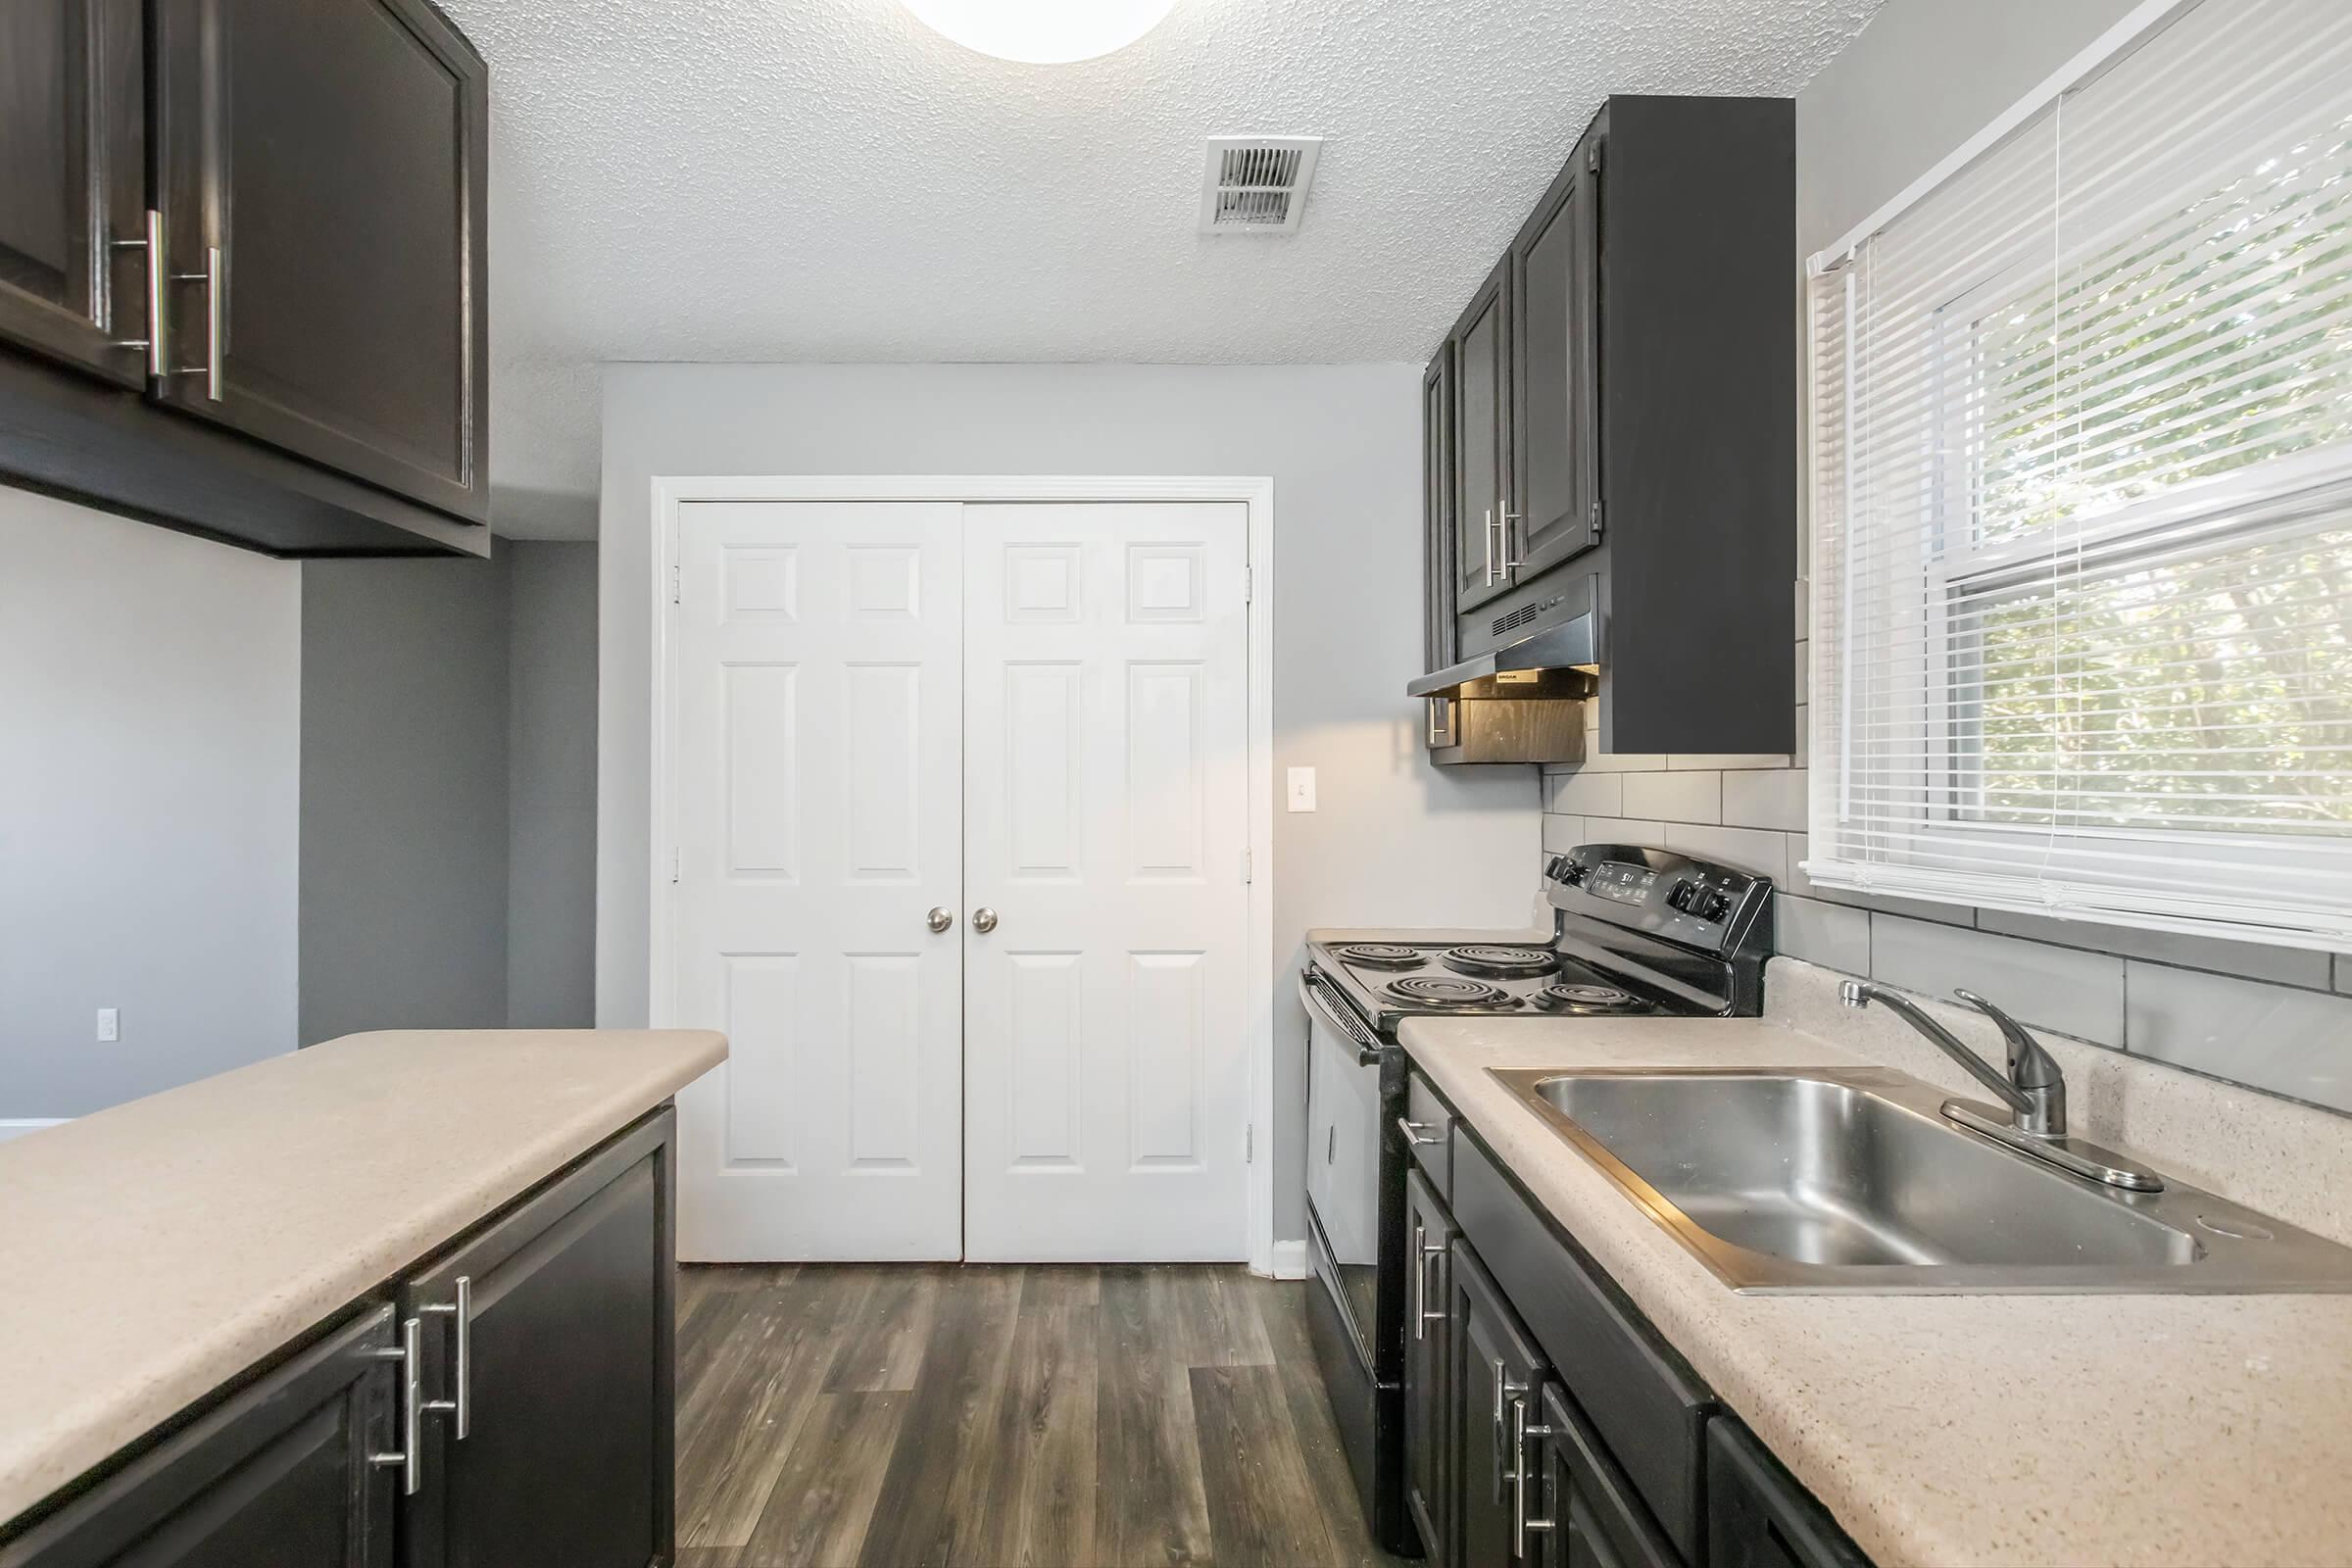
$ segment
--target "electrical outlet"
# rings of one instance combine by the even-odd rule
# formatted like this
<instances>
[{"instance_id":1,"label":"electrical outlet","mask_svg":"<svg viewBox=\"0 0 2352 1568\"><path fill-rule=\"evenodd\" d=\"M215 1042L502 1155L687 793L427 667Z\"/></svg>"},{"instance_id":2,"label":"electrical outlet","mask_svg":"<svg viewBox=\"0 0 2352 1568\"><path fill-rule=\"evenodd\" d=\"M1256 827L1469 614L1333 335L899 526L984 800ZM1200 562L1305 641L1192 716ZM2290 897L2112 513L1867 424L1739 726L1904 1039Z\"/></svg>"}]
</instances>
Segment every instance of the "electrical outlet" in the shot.
<instances>
[{"instance_id":1,"label":"electrical outlet","mask_svg":"<svg viewBox=\"0 0 2352 1568\"><path fill-rule=\"evenodd\" d=\"M96 1020L96 1040L101 1043L112 1043L120 1040L119 1009L111 1007L97 1009Z\"/></svg>"},{"instance_id":2,"label":"electrical outlet","mask_svg":"<svg viewBox=\"0 0 2352 1568\"><path fill-rule=\"evenodd\" d=\"M1313 812L1317 809L1316 799L1316 772L1312 766L1295 766L1288 769L1288 785L1287 809L1291 812Z\"/></svg>"}]
</instances>

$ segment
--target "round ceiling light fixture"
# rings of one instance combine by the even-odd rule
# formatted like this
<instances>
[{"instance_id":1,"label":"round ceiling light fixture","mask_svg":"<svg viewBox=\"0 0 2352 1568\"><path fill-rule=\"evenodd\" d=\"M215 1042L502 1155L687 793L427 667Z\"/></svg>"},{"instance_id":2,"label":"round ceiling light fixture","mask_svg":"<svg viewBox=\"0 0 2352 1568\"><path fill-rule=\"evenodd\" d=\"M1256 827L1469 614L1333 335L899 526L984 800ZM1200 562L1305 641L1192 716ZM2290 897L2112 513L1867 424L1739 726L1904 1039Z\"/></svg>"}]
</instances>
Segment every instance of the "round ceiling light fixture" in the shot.
<instances>
[{"instance_id":1,"label":"round ceiling light fixture","mask_svg":"<svg viewBox=\"0 0 2352 1568\"><path fill-rule=\"evenodd\" d=\"M1169 14L1177 0L902 0L907 10L927 25L952 40L977 52L1011 61L1032 64L1062 64L1089 60L1119 50L1146 35Z\"/></svg>"}]
</instances>

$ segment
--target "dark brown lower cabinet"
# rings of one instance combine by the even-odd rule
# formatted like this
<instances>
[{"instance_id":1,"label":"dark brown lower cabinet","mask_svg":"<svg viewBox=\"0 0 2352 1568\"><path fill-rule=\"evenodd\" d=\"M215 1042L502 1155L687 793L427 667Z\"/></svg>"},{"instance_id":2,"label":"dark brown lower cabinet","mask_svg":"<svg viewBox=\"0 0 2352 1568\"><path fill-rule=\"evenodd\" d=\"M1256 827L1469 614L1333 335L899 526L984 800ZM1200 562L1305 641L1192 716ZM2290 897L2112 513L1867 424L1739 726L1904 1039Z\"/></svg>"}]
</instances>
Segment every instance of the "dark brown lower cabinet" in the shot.
<instances>
[{"instance_id":1,"label":"dark brown lower cabinet","mask_svg":"<svg viewBox=\"0 0 2352 1568\"><path fill-rule=\"evenodd\" d=\"M410 1278L401 1291L401 1312L424 1322L429 1395L440 1408L423 1425L421 1485L402 1509L402 1562L409 1568L636 1568L668 1558L672 1543L673 1446L670 1113L664 1112Z\"/></svg>"},{"instance_id":2,"label":"dark brown lower cabinet","mask_svg":"<svg viewBox=\"0 0 2352 1568\"><path fill-rule=\"evenodd\" d=\"M1544 1357L1466 1241L1455 1241L1450 1259L1449 1321L1452 1420L1448 1424L1454 1457L1457 1559L1466 1568L1514 1568L1535 1563L1543 1532L1525 1529L1542 1502L1537 1478L1522 1468L1528 1448L1527 1428L1540 1424L1541 1391L1548 1371Z\"/></svg>"},{"instance_id":3,"label":"dark brown lower cabinet","mask_svg":"<svg viewBox=\"0 0 2352 1568\"><path fill-rule=\"evenodd\" d=\"M1707 1446L1707 1473L1710 1500L1708 1543L1710 1568L1868 1568L1868 1560L1825 1510L1738 1420L1723 1416L1710 1424Z\"/></svg>"},{"instance_id":4,"label":"dark brown lower cabinet","mask_svg":"<svg viewBox=\"0 0 2352 1568\"><path fill-rule=\"evenodd\" d=\"M1450 1474L1451 1446L1446 1438L1450 1312L1450 1251L1457 1233L1450 1217L1419 1170L1406 1176L1407 1266L1414 1271L1408 1285L1408 1322L1403 1372L1404 1464L1407 1510L1422 1541L1427 1560L1438 1568L1452 1562Z\"/></svg>"},{"instance_id":5,"label":"dark brown lower cabinet","mask_svg":"<svg viewBox=\"0 0 2352 1568\"><path fill-rule=\"evenodd\" d=\"M1535 1562L1542 1568L1679 1568L1680 1559L1654 1524L1629 1483L1557 1381L1543 1386L1541 1429L1526 1459L1542 1478L1543 1523Z\"/></svg>"},{"instance_id":6,"label":"dark brown lower cabinet","mask_svg":"<svg viewBox=\"0 0 2352 1568\"><path fill-rule=\"evenodd\" d=\"M334 1331L95 1486L23 1538L0 1547L0 1568L389 1568L393 1562L398 1468L372 1462L395 1443L396 1339L392 1307L381 1303L364 1308Z\"/></svg>"},{"instance_id":7,"label":"dark brown lower cabinet","mask_svg":"<svg viewBox=\"0 0 2352 1568\"><path fill-rule=\"evenodd\" d=\"M325 1337L227 1396L0 1545L0 1568L655 1568L673 1560L673 1111L662 1107L439 1252L401 1283L393 1301L370 1298Z\"/></svg>"}]
</instances>

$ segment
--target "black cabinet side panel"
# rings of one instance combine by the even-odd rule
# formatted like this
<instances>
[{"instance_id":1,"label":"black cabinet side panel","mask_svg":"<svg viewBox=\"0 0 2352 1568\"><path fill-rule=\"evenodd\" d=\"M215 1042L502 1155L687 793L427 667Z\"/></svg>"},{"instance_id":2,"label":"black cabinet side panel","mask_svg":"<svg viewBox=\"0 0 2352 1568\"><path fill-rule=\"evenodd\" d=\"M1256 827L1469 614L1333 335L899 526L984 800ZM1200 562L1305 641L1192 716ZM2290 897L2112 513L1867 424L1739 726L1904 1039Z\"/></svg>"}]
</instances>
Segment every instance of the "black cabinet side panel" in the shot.
<instances>
[{"instance_id":1,"label":"black cabinet side panel","mask_svg":"<svg viewBox=\"0 0 2352 1568\"><path fill-rule=\"evenodd\" d=\"M1609 561L1609 646L1601 718L1606 752L1788 754L1793 742L1793 637L1798 421L1793 106L1788 99L1612 97L1604 162L1607 205L1602 266L1603 440Z\"/></svg>"}]
</instances>

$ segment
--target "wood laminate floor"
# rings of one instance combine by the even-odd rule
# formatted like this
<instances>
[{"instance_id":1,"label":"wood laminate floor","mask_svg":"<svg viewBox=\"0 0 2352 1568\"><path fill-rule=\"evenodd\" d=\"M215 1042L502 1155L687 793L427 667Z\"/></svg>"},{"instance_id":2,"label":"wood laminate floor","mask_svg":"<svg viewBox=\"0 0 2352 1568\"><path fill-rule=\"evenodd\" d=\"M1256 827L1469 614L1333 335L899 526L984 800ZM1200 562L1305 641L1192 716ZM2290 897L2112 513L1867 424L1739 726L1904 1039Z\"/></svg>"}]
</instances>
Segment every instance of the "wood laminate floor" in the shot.
<instances>
[{"instance_id":1,"label":"wood laminate floor","mask_svg":"<svg viewBox=\"0 0 2352 1568\"><path fill-rule=\"evenodd\" d=\"M678 1568L797 1568L802 1565L1111 1568L1116 1565L1393 1564L1370 1541L1306 1338L1304 1283L1257 1280L1236 1266L807 1265L688 1267L680 1271L678 1377Z\"/></svg>"}]
</instances>

